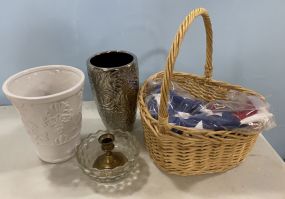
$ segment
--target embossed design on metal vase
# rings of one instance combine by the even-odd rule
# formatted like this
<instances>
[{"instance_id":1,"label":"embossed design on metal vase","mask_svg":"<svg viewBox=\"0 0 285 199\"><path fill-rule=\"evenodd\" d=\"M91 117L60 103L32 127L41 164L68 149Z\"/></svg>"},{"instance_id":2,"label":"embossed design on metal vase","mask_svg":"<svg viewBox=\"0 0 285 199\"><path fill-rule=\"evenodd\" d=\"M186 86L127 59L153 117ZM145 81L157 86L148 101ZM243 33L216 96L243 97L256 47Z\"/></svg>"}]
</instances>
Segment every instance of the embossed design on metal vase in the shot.
<instances>
[{"instance_id":1,"label":"embossed design on metal vase","mask_svg":"<svg viewBox=\"0 0 285 199\"><path fill-rule=\"evenodd\" d=\"M88 74L90 83L100 116L107 129L113 129L132 130L135 119L137 100L137 96L139 85L137 59L135 55L129 52L121 51L106 51L108 52L103 52L92 57L88 60Z\"/></svg>"}]
</instances>

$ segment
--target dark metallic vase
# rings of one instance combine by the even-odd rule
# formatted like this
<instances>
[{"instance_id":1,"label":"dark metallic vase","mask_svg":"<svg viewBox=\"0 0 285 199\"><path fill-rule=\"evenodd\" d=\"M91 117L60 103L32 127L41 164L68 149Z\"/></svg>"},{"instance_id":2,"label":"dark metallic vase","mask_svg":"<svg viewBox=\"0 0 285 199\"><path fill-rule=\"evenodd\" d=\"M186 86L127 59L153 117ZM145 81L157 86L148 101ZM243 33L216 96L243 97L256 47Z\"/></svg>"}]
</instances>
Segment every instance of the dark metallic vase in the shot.
<instances>
[{"instance_id":1,"label":"dark metallic vase","mask_svg":"<svg viewBox=\"0 0 285 199\"><path fill-rule=\"evenodd\" d=\"M88 60L88 73L89 79L97 107L102 120L107 129L113 130L114 129L121 129L125 131L131 131L135 120L137 103L137 96L139 88L139 78L138 72L137 59L135 55L129 52L123 51L107 51L95 55Z\"/></svg>"}]
</instances>

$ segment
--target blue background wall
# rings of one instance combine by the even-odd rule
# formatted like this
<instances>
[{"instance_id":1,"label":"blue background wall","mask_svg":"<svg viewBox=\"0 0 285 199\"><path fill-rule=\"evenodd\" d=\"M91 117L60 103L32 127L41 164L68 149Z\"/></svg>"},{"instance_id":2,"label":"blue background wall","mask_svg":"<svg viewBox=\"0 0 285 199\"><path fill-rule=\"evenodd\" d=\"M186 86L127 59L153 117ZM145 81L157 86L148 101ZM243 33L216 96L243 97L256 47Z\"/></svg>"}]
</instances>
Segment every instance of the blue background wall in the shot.
<instances>
[{"instance_id":1,"label":"blue background wall","mask_svg":"<svg viewBox=\"0 0 285 199\"><path fill-rule=\"evenodd\" d=\"M122 49L132 51L138 56L141 81L153 73L163 69L165 59L178 25L189 11L197 7L204 7L208 9L212 19L214 35L214 78L239 84L256 90L264 94L272 106L272 110L276 116L278 127L264 134L281 156L285 157L285 107L283 103L285 99L284 91L285 81L284 73L285 53L284 37L285 33L284 11L285 1L279 0L230 0L219 0L213 1L199 0L181 0L177 1L169 0L73 0L2 0L0 5L0 85L9 76L24 69L35 66L51 64L62 64L76 66L86 72L86 59L91 55L100 51L112 49ZM176 70L202 74L205 52L204 31L201 18L194 23L187 35L176 66ZM90 88L86 80L85 89L85 100L91 100ZM0 104L10 104L0 91Z\"/></svg>"}]
</instances>

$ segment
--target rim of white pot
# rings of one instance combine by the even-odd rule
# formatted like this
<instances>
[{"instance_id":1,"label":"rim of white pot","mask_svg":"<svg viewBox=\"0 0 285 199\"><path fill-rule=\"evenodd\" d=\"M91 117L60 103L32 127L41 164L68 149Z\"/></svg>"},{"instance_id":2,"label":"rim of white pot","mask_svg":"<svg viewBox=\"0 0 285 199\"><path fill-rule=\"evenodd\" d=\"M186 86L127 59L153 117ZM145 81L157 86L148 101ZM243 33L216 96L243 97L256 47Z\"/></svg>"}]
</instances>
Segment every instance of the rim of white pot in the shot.
<instances>
[{"instance_id":1,"label":"rim of white pot","mask_svg":"<svg viewBox=\"0 0 285 199\"><path fill-rule=\"evenodd\" d=\"M40 66L27 69L13 75L8 78L3 84L2 89L6 96L11 99L16 100L22 100L27 101L44 103L52 100L52 101L58 98L58 99L62 99L70 96L74 94L80 90L83 85L85 77L84 73L79 69L71 66L63 65L46 65L44 66ZM63 91L54 94L36 97L28 97L17 95L13 93L8 89L8 85L16 79L28 74L45 70L54 70L56 69L65 70L73 72L77 74L80 78L78 82L73 86Z\"/></svg>"}]
</instances>

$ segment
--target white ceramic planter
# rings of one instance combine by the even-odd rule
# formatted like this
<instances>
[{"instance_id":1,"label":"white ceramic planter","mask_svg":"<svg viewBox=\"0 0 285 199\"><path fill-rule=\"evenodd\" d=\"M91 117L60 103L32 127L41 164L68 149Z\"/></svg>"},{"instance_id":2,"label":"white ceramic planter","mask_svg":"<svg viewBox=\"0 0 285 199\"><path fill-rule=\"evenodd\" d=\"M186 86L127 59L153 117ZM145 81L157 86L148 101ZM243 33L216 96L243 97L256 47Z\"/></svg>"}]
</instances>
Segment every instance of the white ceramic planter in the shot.
<instances>
[{"instance_id":1,"label":"white ceramic planter","mask_svg":"<svg viewBox=\"0 0 285 199\"><path fill-rule=\"evenodd\" d=\"M54 163L64 161L73 156L75 152L75 147L80 143L80 135L82 115L81 113L82 107L82 96L84 80L84 75L82 71L76 68L70 66L56 65L47 65L28 69L18 73L8 78L4 83L2 89L5 94L16 108L20 114L24 125L30 136L34 144L39 157L44 161Z\"/></svg>"}]
</instances>

